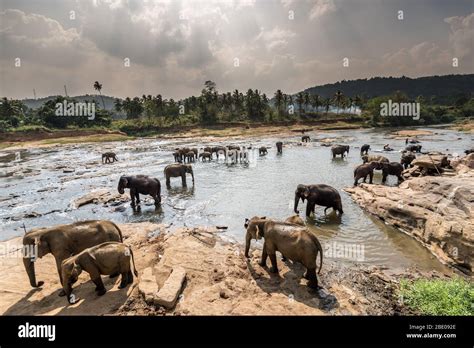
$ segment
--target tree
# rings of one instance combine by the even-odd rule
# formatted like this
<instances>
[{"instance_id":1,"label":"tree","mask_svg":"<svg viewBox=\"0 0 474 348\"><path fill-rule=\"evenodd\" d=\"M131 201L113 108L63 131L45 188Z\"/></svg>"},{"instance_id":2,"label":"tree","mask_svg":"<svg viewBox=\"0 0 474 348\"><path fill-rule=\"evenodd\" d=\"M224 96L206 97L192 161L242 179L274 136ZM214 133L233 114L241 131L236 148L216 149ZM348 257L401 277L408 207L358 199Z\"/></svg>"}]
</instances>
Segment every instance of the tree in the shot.
<instances>
[{"instance_id":1,"label":"tree","mask_svg":"<svg viewBox=\"0 0 474 348\"><path fill-rule=\"evenodd\" d=\"M316 111L317 112L320 106L321 106L323 101L322 101L320 96L316 94L315 94L311 96L311 105Z\"/></svg>"},{"instance_id":2,"label":"tree","mask_svg":"<svg viewBox=\"0 0 474 348\"><path fill-rule=\"evenodd\" d=\"M339 113L339 109L344 99L344 97L343 93L339 90L338 89L334 96L334 102L337 108L337 114Z\"/></svg>"},{"instance_id":3,"label":"tree","mask_svg":"<svg viewBox=\"0 0 474 348\"><path fill-rule=\"evenodd\" d=\"M302 92L301 92L297 94L297 98L296 101L298 105L299 113L301 115L303 110L304 98L304 96Z\"/></svg>"},{"instance_id":4,"label":"tree","mask_svg":"<svg viewBox=\"0 0 474 348\"><path fill-rule=\"evenodd\" d=\"M102 94L101 93L102 88L102 84L101 84L97 81L95 81L93 86L95 90L97 90L99 92L102 102L104 110L105 109L105 105Z\"/></svg>"},{"instance_id":5,"label":"tree","mask_svg":"<svg viewBox=\"0 0 474 348\"><path fill-rule=\"evenodd\" d=\"M309 93L307 92L304 93L304 99L305 111L306 113L308 109L311 104L311 98Z\"/></svg>"},{"instance_id":6,"label":"tree","mask_svg":"<svg viewBox=\"0 0 474 348\"><path fill-rule=\"evenodd\" d=\"M274 96L275 100L275 105L279 116L281 116L281 110L282 104L284 100L284 96L281 90L279 89L275 92ZM286 108L286 102L285 104L285 110ZM285 96L286 98L286 95Z\"/></svg>"}]
</instances>

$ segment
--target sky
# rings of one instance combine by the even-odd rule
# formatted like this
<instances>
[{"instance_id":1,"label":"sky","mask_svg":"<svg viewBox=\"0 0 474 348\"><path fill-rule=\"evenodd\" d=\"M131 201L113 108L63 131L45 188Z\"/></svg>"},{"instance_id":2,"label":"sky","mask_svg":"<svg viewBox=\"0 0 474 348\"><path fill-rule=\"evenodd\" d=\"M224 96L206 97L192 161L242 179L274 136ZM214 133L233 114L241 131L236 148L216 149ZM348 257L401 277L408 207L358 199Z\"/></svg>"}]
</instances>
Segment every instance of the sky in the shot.
<instances>
[{"instance_id":1,"label":"sky","mask_svg":"<svg viewBox=\"0 0 474 348\"><path fill-rule=\"evenodd\" d=\"M313 86L345 80L378 76L419 76L474 73L474 0L206 0L169 1L135 0L0 0L0 96L12 98L32 98L34 88L38 98L63 93L65 84L69 95L96 94L92 85L97 79L103 86L102 94L120 97L162 94L164 98L180 98L199 94L206 80L215 81L219 91L258 89L270 96L278 89L291 94ZM452 66L455 57L459 66Z\"/></svg>"}]
</instances>

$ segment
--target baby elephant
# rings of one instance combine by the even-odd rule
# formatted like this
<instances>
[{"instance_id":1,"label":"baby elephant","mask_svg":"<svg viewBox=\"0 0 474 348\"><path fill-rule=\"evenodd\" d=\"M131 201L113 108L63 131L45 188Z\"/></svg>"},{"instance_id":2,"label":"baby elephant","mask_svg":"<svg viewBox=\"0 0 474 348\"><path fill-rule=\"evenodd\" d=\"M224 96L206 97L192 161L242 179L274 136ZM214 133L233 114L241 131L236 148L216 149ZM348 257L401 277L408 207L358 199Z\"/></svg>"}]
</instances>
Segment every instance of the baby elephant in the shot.
<instances>
[{"instance_id":1,"label":"baby elephant","mask_svg":"<svg viewBox=\"0 0 474 348\"><path fill-rule=\"evenodd\" d=\"M319 252L320 260L319 273L322 267L323 253L322 247L318 239L304 227L295 224L274 221L255 217L251 219L246 219L244 225L247 229L246 238L245 256L249 258L250 240L264 238L264 242L260 266L265 267L267 257L269 257L272 265L269 272L278 273L276 254L277 250L286 258L295 262L299 262L305 266L307 270L304 278L308 279L308 287L318 289L318 281L316 273L316 262Z\"/></svg>"},{"instance_id":2,"label":"baby elephant","mask_svg":"<svg viewBox=\"0 0 474 348\"><path fill-rule=\"evenodd\" d=\"M357 186L358 184L359 179L363 178L363 182L365 183L368 175L369 177L369 183L372 184L373 178L373 171L376 169L380 170L381 168L382 170L382 164L379 162L371 162L369 163L365 163L360 165L355 168L354 173L354 186Z\"/></svg>"},{"instance_id":3,"label":"baby elephant","mask_svg":"<svg viewBox=\"0 0 474 348\"><path fill-rule=\"evenodd\" d=\"M207 159L209 161L213 160L212 159L212 153L210 152L204 151L199 154L199 159L200 157L201 161L203 161Z\"/></svg>"},{"instance_id":4,"label":"baby elephant","mask_svg":"<svg viewBox=\"0 0 474 348\"><path fill-rule=\"evenodd\" d=\"M96 286L95 290L99 296L105 295L106 291L100 275L116 275L121 274L121 280L119 288L124 288L129 284L133 283L133 276L130 261L133 263L133 273L138 277L134 261L133 253L130 247L122 243L116 242L106 242L96 246L86 249L80 253L63 261L61 265L61 274L63 281L63 287L68 299L69 303L74 303L78 300L71 296L72 290L72 285L77 281L79 276L83 270L89 273L91 279Z\"/></svg>"},{"instance_id":5,"label":"baby elephant","mask_svg":"<svg viewBox=\"0 0 474 348\"><path fill-rule=\"evenodd\" d=\"M306 135L305 135L303 136L302 137L302 142L309 142L311 141L310 136Z\"/></svg>"},{"instance_id":6,"label":"baby elephant","mask_svg":"<svg viewBox=\"0 0 474 348\"><path fill-rule=\"evenodd\" d=\"M115 153L111 152L107 152L102 154L102 163L114 163L112 162L118 161L118 160ZM105 162L104 161L105 158Z\"/></svg>"},{"instance_id":7,"label":"baby elephant","mask_svg":"<svg viewBox=\"0 0 474 348\"><path fill-rule=\"evenodd\" d=\"M263 146L259 148L259 155L262 156L267 154L268 152L267 148L264 146Z\"/></svg>"}]
</instances>

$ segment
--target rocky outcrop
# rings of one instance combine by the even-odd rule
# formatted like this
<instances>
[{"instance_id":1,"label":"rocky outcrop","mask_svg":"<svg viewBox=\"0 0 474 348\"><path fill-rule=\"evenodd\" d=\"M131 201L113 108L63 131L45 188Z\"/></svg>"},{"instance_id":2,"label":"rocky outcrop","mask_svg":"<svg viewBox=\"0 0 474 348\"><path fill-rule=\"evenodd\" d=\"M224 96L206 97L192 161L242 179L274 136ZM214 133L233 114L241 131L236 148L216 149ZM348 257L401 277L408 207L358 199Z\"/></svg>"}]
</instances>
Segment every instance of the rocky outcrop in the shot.
<instances>
[{"instance_id":1,"label":"rocky outcrop","mask_svg":"<svg viewBox=\"0 0 474 348\"><path fill-rule=\"evenodd\" d=\"M360 206L389 224L397 227L415 238L424 245L443 262L451 265L467 273L472 274L474 263L474 215L473 211L474 203L474 170L468 169L472 164L472 159L467 156L452 164L457 173L452 176L429 176L412 178L404 182L397 187L363 184L357 187L345 189Z\"/></svg>"}]
</instances>

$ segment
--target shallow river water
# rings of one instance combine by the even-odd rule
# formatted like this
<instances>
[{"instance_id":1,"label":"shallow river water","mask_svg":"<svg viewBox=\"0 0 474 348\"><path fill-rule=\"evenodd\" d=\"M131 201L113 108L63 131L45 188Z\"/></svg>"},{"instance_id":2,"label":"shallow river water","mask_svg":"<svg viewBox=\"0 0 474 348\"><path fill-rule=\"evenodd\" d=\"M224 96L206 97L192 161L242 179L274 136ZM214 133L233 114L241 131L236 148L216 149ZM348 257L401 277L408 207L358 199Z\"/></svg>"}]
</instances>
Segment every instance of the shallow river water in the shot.
<instances>
[{"instance_id":1,"label":"shallow river water","mask_svg":"<svg viewBox=\"0 0 474 348\"><path fill-rule=\"evenodd\" d=\"M401 149L405 148L405 141L388 138L388 130L346 130L331 132L310 132L312 143L300 144L301 135L297 134L281 137L271 137L203 142L199 139L162 140L158 139L143 139L124 142L93 144L67 145L17 151L4 151L0 153L0 241L23 234L23 223L27 229L89 219L109 219L119 223L128 222L151 221L176 226L223 225L229 228L221 235L242 242L245 235L244 218L258 215L281 219L292 215L294 191L298 184L328 184L338 189L342 197L344 213L340 218L329 209L325 217L322 207L316 207L316 219L308 219L307 223L319 237L327 251L345 262L359 262L396 268L401 268L416 265L424 269L443 269L442 265L427 251L411 238L363 211L342 189L353 184L353 168L360 163L359 147L365 143L371 144L373 154L388 142L395 151L383 153L391 160L399 161ZM181 181L178 177L171 181L172 189L167 191L163 175L163 167L173 162L172 151L176 146L202 147L209 144L233 144L257 147L264 145L271 147L267 156L251 156L249 164L226 164L223 160L194 164L195 186L188 176L188 188L181 188ZM146 174L160 179L162 186L162 207L156 211L149 198L142 197L141 212L133 212L128 200L122 207L90 204L75 209L70 206L72 201L93 190L106 188L115 193L119 177L123 175ZM472 136L437 127L432 135L420 137L424 150L461 153L472 144ZM332 160L329 147L320 146L319 138L338 138L337 143L352 145L348 158ZM119 161L108 165L100 165L100 154L108 150L116 151ZM277 156L274 143L280 139L284 142L283 156ZM74 168L74 173L63 173L63 167ZM300 216L304 213L305 203L299 202ZM396 178L389 178L388 185L396 185ZM382 175L376 174L373 182L379 183ZM340 254L342 248L346 251L344 255Z\"/></svg>"}]
</instances>

